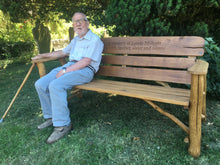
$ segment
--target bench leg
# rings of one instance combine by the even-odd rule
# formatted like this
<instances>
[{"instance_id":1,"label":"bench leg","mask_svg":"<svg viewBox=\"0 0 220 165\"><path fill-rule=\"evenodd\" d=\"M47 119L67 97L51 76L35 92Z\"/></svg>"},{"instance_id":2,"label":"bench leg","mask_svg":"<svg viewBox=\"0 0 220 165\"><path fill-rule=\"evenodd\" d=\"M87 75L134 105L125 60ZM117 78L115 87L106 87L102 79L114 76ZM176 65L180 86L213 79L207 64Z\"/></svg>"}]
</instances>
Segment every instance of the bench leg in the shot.
<instances>
[{"instance_id":1,"label":"bench leg","mask_svg":"<svg viewBox=\"0 0 220 165\"><path fill-rule=\"evenodd\" d=\"M66 58L60 58L59 60L62 66L63 65L67 63L65 59Z\"/></svg>"},{"instance_id":2,"label":"bench leg","mask_svg":"<svg viewBox=\"0 0 220 165\"><path fill-rule=\"evenodd\" d=\"M207 120L206 111L206 99L207 85L206 74L204 77L204 87L203 98L203 102L202 115L202 121L206 121Z\"/></svg>"},{"instance_id":3,"label":"bench leg","mask_svg":"<svg viewBox=\"0 0 220 165\"><path fill-rule=\"evenodd\" d=\"M38 70L39 72L39 76L42 77L46 75L46 71L44 63L37 63Z\"/></svg>"},{"instance_id":4,"label":"bench leg","mask_svg":"<svg viewBox=\"0 0 220 165\"><path fill-rule=\"evenodd\" d=\"M193 157L197 157L200 155L201 145L201 121L202 111L204 108L204 82L205 80L203 74L202 76L196 75L192 75L191 92L190 100L189 119L189 140L190 142L188 151Z\"/></svg>"}]
</instances>

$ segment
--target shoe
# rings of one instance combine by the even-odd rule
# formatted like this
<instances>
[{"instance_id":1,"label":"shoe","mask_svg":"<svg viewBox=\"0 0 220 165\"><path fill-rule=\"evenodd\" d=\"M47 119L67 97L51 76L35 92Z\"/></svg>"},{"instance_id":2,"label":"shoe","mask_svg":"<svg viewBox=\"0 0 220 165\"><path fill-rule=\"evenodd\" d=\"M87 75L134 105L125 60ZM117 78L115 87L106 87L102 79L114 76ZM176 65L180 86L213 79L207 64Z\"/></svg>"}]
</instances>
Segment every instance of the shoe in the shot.
<instances>
[{"instance_id":1,"label":"shoe","mask_svg":"<svg viewBox=\"0 0 220 165\"><path fill-rule=\"evenodd\" d=\"M71 123L69 126L55 127L53 132L49 137L46 142L48 143L46 144L50 144L53 143L57 141L67 134L72 128L72 127Z\"/></svg>"},{"instance_id":2,"label":"shoe","mask_svg":"<svg viewBox=\"0 0 220 165\"><path fill-rule=\"evenodd\" d=\"M43 123L37 126L39 127L36 127L40 130L48 127L52 125L53 123L52 124L52 119L50 118L48 119Z\"/></svg>"}]
</instances>

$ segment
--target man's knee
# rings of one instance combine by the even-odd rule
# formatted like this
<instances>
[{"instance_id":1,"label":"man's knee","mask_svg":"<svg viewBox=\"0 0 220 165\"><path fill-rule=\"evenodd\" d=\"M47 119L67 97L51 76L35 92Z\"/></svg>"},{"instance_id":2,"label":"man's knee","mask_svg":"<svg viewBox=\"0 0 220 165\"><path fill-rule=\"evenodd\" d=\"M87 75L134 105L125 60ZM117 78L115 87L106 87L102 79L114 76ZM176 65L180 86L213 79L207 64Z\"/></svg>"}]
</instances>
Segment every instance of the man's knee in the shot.
<instances>
[{"instance_id":1,"label":"man's knee","mask_svg":"<svg viewBox=\"0 0 220 165\"><path fill-rule=\"evenodd\" d=\"M58 87L59 89L59 84L57 84L55 80L51 82L50 83L48 87L50 92L57 89Z\"/></svg>"},{"instance_id":2,"label":"man's knee","mask_svg":"<svg viewBox=\"0 0 220 165\"><path fill-rule=\"evenodd\" d=\"M47 88L47 86L44 81L41 80L43 79L38 79L35 83L35 89L38 90L46 90Z\"/></svg>"},{"instance_id":3,"label":"man's knee","mask_svg":"<svg viewBox=\"0 0 220 165\"><path fill-rule=\"evenodd\" d=\"M35 84L35 88L37 89L41 88L42 84L41 86L40 80L40 79L36 81Z\"/></svg>"},{"instance_id":4,"label":"man's knee","mask_svg":"<svg viewBox=\"0 0 220 165\"><path fill-rule=\"evenodd\" d=\"M48 87L50 92L57 92L55 93L62 91L66 89L64 84L63 84L59 81L54 80L51 82L50 83Z\"/></svg>"}]
</instances>

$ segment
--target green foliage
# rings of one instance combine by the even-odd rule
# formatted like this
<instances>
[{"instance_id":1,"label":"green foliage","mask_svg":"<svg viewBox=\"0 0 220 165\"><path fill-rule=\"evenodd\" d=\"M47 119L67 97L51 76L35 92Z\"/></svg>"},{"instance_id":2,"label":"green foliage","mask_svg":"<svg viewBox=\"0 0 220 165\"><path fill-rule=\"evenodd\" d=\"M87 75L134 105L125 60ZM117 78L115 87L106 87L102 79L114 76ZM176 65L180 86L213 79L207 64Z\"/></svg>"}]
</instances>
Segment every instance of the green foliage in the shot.
<instances>
[{"instance_id":1,"label":"green foliage","mask_svg":"<svg viewBox=\"0 0 220 165\"><path fill-rule=\"evenodd\" d=\"M64 24L64 20L60 20L60 18L63 18L69 22L70 22L74 12L83 12L86 14L90 13L89 15L89 19L93 18L93 16L98 17L102 15L97 13L103 13L104 8L109 2L105 0L79 0L73 1L59 0L47 1L37 0L33 1L25 0L0 0L0 10L2 10L5 15L8 15L9 19L14 22L22 22L25 20L32 22L32 27L36 26L33 30L34 37L38 45L38 48L40 48L39 52L48 52L51 50L49 41L50 37L49 33L53 32L52 37L58 38L60 39L63 34L67 37L68 28ZM13 38L21 38L15 34L9 35ZM66 30L60 30L65 26ZM40 28L39 25L44 26L44 28ZM11 41L11 38L7 39ZM42 40L43 37L45 41ZM27 33L30 34L32 33Z\"/></svg>"},{"instance_id":2,"label":"green foliage","mask_svg":"<svg viewBox=\"0 0 220 165\"><path fill-rule=\"evenodd\" d=\"M176 16L177 12L179 11L180 7L179 5L181 1L177 1L177 2L172 4L172 1L167 1L164 3L159 0L151 0L133 1L123 0L115 1L117 0L112 0L108 7L106 11L106 20L105 25L115 25L112 35L118 36L119 35L128 35L133 36L148 35L152 36L153 35L172 35L175 33L171 27L171 23L168 18L169 17Z\"/></svg>"},{"instance_id":3,"label":"green foliage","mask_svg":"<svg viewBox=\"0 0 220 165\"><path fill-rule=\"evenodd\" d=\"M10 17L13 22L22 22L24 18L25 19L30 19L34 21L34 22L37 20L45 23L46 22L50 22L54 20L54 15L61 13L63 14L59 14L59 18L64 18L65 20L70 21L72 17L72 15L76 12L83 12L86 14L90 16L90 18L95 17L99 20L103 15L104 11L107 7L109 0L68 0L70 1L64 0L47 0L49 1L36 0L32 1L28 0L1 0L0 3L0 9L5 13L9 13Z\"/></svg>"},{"instance_id":4,"label":"green foliage","mask_svg":"<svg viewBox=\"0 0 220 165\"><path fill-rule=\"evenodd\" d=\"M4 32L4 30L0 35L1 35L0 38L2 38L7 41L15 41L13 42L20 41L33 41L33 36L31 32L32 27L25 22L23 23L15 23L17 24L13 23L11 24L10 28L6 29L8 30Z\"/></svg>"},{"instance_id":5,"label":"green foliage","mask_svg":"<svg viewBox=\"0 0 220 165\"><path fill-rule=\"evenodd\" d=\"M206 38L205 49L206 50L204 55L203 58L205 60L209 63L209 68L207 78L207 92L211 95L218 97L220 97L220 46L219 46L214 42L212 38Z\"/></svg>"},{"instance_id":6,"label":"green foliage","mask_svg":"<svg viewBox=\"0 0 220 165\"><path fill-rule=\"evenodd\" d=\"M160 36L167 35L172 36L174 33L171 28L171 23L170 23L165 20L161 20L158 18L154 18L156 19L148 20L150 21L146 23L146 27L145 34L143 35L148 36ZM161 28L162 27L164 28Z\"/></svg>"},{"instance_id":7,"label":"green foliage","mask_svg":"<svg viewBox=\"0 0 220 165\"><path fill-rule=\"evenodd\" d=\"M28 4L28 0L1 0L0 3L0 9L5 13L9 12L10 15L10 19L14 22L21 22L25 19L27 19L31 17L31 11L34 11L32 10L31 10L31 6L29 2Z\"/></svg>"},{"instance_id":8,"label":"green foliage","mask_svg":"<svg viewBox=\"0 0 220 165\"><path fill-rule=\"evenodd\" d=\"M50 31L51 37L53 40L56 39L62 39L66 38L65 39L69 38L69 28L67 27L72 27L72 23L70 23L71 20L66 21L63 19L61 19L59 18L60 14L54 14L52 19L47 23L46 24L48 27Z\"/></svg>"},{"instance_id":9,"label":"green foliage","mask_svg":"<svg viewBox=\"0 0 220 165\"><path fill-rule=\"evenodd\" d=\"M28 56L32 56L35 48L35 45L33 41L25 42L20 41L18 42L9 41L5 41L1 39L0 40L0 60L5 59L10 59L16 57L20 57L25 56L28 54L30 55ZM26 57L22 57L24 58Z\"/></svg>"},{"instance_id":10,"label":"green foliage","mask_svg":"<svg viewBox=\"0 0 220 165\"><path fill-rule=\"evenodd\" d=\"M0 38L6 41L11 41L15 42L20 41L33 41L32 29L32 24L28 21L24 21L21 23L14 23L10 21L10 19L9 15L5 14L4 15L0 9Z\"/></svg>"},{"instance_id":11,"label":"green foliage","mask_svg":"<svg viewBox=\"0 0 220 165\"><path fill-rule=\"evenodd\" d=\"M196 22L194 25L190 26L190 25L186 27L186 33L185 31L183 35L187 35L192 34L196 36L209 36L208 27L208 25L206 23L202 22Z\"/></svg>"},{"instance_id":12,"label":"green foliage","mask_svg":"<svg viewBox=\"0 0 220 165\"><path fill-rule=\"evenodd\" d=\"M104 18L105 13L105 9L106 9L109 3L109 0L72 0L68 1L64 0L56 0L56 2L54 4L54 11L62 13L61 18L63 18L67 21L71 20L74 13L77 12L82 12L86 14L89 18L89 21L91 21L91 23L94 23L93 19L96 19L96 25L100 25Z\"/></svg>"},{"instance_id":13,"label":"green foliage","mask_svg":"<svg viewBox=\"0 0 220 165\"><path fill-rule=\"evenodd\" d=\"M216 27L220 27L220 18L218 14L220 11L220 4L219 0L192 0L166 0L168 1L160 0L111 0L105 12L105 17L102 21L106 28L114 26L110 34L116 36L125 36L123 35L132 36L138 36L143 35L148 36L152 36L179 35L198 35L204 37L212 36L216 40L220 40L220 29Z\"/></svg>"}]
</instances>

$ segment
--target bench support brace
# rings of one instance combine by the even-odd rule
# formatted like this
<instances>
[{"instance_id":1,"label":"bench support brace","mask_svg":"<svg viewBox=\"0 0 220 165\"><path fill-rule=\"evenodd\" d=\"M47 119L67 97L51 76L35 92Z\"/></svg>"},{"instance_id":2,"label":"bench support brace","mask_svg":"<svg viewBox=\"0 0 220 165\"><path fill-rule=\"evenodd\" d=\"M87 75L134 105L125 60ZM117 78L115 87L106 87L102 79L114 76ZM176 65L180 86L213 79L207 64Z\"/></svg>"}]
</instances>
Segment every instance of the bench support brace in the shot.
<instances>
[{"instance_id":1,"label":"bench support brace","mask_svg":"<svg viewBox=\"0 0 220 165\"><path fill-rule=\"evenodd\" d=\"M189 134L189 128L177 118L173 115L165 111L161 108L151 101L147 100L143 100L146 102L150 105L156 110L162 114L166 116L176 123L181 128L188 134Z\"/></svg>"},{"instance_id":2,"label":"bench support brace","mask_svg":"<svg viewBox=\"0 0 220 165\"><path fill-rule=\"evenodd\" d=\"M73 97L77 96L78 97L82 97L82 89L77 89L73 87L73 91L69 92L72 94L70 95L72 96L68 97L68 101L72 99Z\"/></svg>"}]
</instances>

